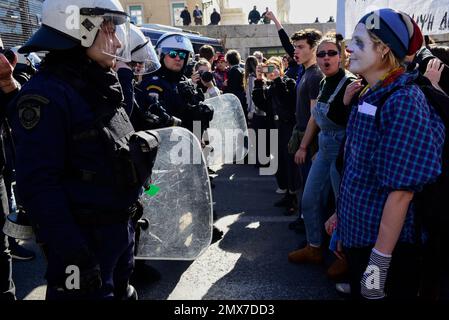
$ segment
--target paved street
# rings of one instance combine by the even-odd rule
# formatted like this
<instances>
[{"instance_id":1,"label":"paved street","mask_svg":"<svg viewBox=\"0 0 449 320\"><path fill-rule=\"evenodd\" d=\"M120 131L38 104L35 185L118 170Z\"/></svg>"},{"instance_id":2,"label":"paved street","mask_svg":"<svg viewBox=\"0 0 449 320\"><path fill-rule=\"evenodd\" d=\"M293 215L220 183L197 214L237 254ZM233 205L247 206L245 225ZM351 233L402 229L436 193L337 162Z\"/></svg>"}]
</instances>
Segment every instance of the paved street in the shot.
<instances>
[{"instance_id":1,"label":"paved street","mask_svg":"<svg viewBox=\"0 0 449 320\"><path fill-rule=\"evenodd\" d=\"M224 237L210 246L203 255L193 262L177 261L150 261L151 265L161 272L162 276L160 281L153 283L142 281L136 284L140 299L162 300L169 299L208 299L212 300L229 299L271 299L275 300L292 299L339 299L332 282L327 279L325 274L326 266L301 266L288 263L287 253L298 247L304 240L304 236L289 230L287 224L295 219L283 216L283 210L273 207L273 203L282 196L275 194L276 186L274 177L259 176L257 168L247 165L231 165L218 171L219 176L215 180L214 198L218 219L216 224L224 233ZM44 258L39 254L38 258L31 262L14 262L14 274L18 299L44 299L45 283L42 277L44 270ZM330 254L327 263L332 261ZM26 244L33 247L32 243Z\"/></svg>"}]
</instances>

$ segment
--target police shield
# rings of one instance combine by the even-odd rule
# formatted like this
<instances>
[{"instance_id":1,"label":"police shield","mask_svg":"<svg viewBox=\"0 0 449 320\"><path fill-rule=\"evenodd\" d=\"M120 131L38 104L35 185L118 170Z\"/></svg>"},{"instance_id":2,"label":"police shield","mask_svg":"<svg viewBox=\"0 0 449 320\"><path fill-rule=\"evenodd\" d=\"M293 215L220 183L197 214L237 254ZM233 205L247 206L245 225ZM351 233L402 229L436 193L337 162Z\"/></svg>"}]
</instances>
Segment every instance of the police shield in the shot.
<instances>
[{"instance_id":1,"label":"police shield","mask_svg":"<svg viewBox=\"0 0 449 320\"><path fill-rule=\"evenodd\" d=\"M212 236L212 200L210 184L207 169L199 140L188 130L178 127L171 127L157 130L161 141L153 169L151 180L151 186L144 193L142 197L144 212L139 224L135 253L136 259L157 260L195 260L210 245Z\"/></svg>"},{"instance_id":2,"label":"police shield","mask_svg":"<svg viewBox=\"0 0 449 320\"><path fill-rule=\"evenodd\" d=\"M248 130L244 113L239 99L234 94L226 94L205 100L204 103L210 105L214 108L214 115L206 134L209 142L204 150L204 153L207 164L210 166L232 163L243 160L248 152Z\"/></svg>"}]
</instances>

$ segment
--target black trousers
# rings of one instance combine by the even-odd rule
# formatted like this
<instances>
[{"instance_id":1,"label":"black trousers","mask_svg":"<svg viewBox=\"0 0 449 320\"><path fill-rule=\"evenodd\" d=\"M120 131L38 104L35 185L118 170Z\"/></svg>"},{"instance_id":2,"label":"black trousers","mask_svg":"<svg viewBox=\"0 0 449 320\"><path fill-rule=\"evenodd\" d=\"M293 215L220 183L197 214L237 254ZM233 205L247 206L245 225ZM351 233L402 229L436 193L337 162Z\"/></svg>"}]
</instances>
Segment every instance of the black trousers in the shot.
<instances>
[{"instance_id":1,"label":"black trousers","mask_svg":"<svg viewBox=\"0 0 449 320\"><path fill-rule=\"evenodd\" d=\"M279 122L278 129L278 148L277 152L278 160L278 169L275 176L278 184L279 188L283 189L287 189L291 192L298 190L299 186L299 170L297 166L294 161L294 155L288 153L288 143L291 137L294 125L294 124L282 122ZM276 157L276 151L275 154Z\"/></svg>"},{"instance_id":2,"label":"black trousers","mask_svg":"<svg viewBox=\"0 0 449 320\"><path fill-rule=\"evenodd\" d=\"M7 194L3 178L4 177L0 175L0 242L0 300L15 300L15 287L12 278L12 259L9 248L8 242L8 238L2 231L6 218L9 212L9 208L7 198Z\"/></svg>"},{"instance_id":3,"label":"black trousers","mask_svg":"<svg viewBox=\"0 0 449 320\"><path fill-rule=\"evenodd\" d=\"M406 299L416 299L419 291L420 275L420 257L418 248L414 244L398 243L393 253L391 262L385 286L385 292L389 300ZM366 247L362 248L343 248L348 260L351 291L352 298L357 300L362 299L360 282L363 274L367 267L372 249L372 247Z\"/></svg>"}]
</instances>

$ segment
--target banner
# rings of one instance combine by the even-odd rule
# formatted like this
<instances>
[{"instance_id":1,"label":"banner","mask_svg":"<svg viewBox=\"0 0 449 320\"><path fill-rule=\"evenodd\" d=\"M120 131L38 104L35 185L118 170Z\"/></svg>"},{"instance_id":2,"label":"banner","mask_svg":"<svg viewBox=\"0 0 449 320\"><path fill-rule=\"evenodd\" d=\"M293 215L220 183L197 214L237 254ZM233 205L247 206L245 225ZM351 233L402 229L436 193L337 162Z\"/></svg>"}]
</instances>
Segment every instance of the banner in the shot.
<instances>
[{"instance_id":1,"label":"banner","mask_svg":"<svg viewBox=\"0 0 449 320\"><path fill-rule=\"evenodd\" d=\"M338 0L337 7L337 32L343 34L345 38L350 38L358 21L367 13L382 8L390 8L404 12L410 15L419 25L424 35L433 35L449 33L449 0L359 0Z\"/></svg>"}]
</instances>

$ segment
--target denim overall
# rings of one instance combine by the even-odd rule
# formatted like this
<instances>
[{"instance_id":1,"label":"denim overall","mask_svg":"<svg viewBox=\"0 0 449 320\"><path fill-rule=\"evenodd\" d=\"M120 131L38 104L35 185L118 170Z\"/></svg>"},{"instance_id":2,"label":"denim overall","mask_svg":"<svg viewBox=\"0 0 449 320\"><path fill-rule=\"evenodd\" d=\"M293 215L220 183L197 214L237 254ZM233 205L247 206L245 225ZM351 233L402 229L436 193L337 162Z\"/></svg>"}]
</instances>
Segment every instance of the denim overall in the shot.
<instances>
[{"instance_id":1,"label":"denim overall","mask_svg":"<svg viewBox=\"0 0 449 320\"><path fill-rule=\"evenodd\" d=\"M319 145L319 150L310 170L305 186L302 201L302 212L305 224L308 244L316 247L321 246L322 240L322 233L330 189L332 187L336 200L337 198L341 178L336 168L336 159L338 155L340 147L345 135L345 127L336 124L327 117L330 106L348 78L344 76L329 99L327 103L318 102L312 113L316 123L321 130L318 137Z\"/></svg>"}]
</instances>

